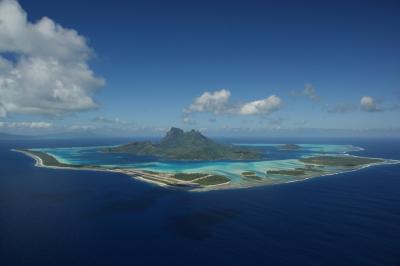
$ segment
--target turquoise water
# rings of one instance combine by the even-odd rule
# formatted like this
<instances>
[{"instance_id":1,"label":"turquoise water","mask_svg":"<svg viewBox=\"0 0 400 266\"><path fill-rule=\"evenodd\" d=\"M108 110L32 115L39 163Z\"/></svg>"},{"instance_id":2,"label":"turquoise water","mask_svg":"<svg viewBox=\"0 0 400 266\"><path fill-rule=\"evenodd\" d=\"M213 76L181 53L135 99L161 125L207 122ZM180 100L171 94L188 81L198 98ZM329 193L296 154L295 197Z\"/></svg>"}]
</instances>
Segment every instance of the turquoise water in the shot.
<instances>
[{"instance_id":1,"label":"turquoise water","mask_svg":"<svg viewBox=\"0 0 400 266\"><path fill-rule=\"evenodd\" d=\"M224 175L230 177L231 181L230 186L251 186L265 182L284 182L295 181L298 177L287 176L283 175L266 175L267 170L293 169L299 167L304 167L304 164L297 159L307 156L326 155L340 155L347 154L351 152L355 153L363 149L352 145L314 144L297 144L301 147L296 150L283 150L279 147L283 144L272 144L264 143L252 144L240 143L235 145L254 147L261 150L264 156L264 160L258 161L171 161L160 160L153 157L137 156L129 154L125 154L105 153L100 150L105 146L85 147L59 148L49 148L37 149L53 156L61 162L69 164L79 164L96 165L106 167L111 167L132 168L162 172L182 172L186 173L195 172L200 172ZM325 167L321 173L310 173L309 177L334 173L341 172L343 169ZM254 172L263 179L260 181L250 180L242 177L241 173L246 171Z\"/></svg>"}]
</instances>

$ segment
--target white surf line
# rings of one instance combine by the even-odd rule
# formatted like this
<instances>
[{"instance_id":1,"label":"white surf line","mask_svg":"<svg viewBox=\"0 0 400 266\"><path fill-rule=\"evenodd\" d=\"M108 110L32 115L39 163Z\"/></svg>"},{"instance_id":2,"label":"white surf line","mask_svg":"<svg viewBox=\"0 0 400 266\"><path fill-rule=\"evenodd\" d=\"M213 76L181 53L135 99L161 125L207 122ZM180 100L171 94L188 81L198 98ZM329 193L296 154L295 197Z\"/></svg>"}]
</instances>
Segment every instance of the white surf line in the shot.
<instances>
[{"instance_id":1,"label":"white surf line","mask_svg":"<svg viewBox=\"0 0 400 266\"><path fill-rule=\"evenodd\" d=\"M33 158L35 161L35 166L40 167L45 167L44 163L43 165L43 160L39 157L33 154L22 150L12 149L10 150L12 151L24 154L29 157Z\"/></svg>"}]
</instances>

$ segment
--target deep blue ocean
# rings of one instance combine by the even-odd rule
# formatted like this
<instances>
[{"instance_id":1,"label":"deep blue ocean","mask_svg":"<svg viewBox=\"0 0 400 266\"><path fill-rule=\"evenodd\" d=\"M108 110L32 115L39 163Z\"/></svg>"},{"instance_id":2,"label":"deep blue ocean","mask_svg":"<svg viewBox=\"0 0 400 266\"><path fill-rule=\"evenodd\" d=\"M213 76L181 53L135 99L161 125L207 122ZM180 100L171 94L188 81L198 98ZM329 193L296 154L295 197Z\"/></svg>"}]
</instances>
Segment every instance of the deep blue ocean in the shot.
<instances>
[{"instance_id":1,"label":"deep blue ocean","mask_svg":"<svg viewBox=\"0 0 400 266\"><path fill-rule=\"evenodd\" d=\"M121 174L89 171L57 170L34 167L34 160L22 154L10 151L11 148L62 147L119 144L127 141L121 139L95 140L36 140L0 141L0 265L228 265L400 265L400 165L384 165L336 175L316 178L294 183L245 189L197 193L166 189L142 182ZM250 141L257 143L307 143L350 144L366 148L356 155L400 159L400 140L355 139L266 139ZM248 140L225 140L229 142L251 142Z\"/></svg>"}]
</instances>

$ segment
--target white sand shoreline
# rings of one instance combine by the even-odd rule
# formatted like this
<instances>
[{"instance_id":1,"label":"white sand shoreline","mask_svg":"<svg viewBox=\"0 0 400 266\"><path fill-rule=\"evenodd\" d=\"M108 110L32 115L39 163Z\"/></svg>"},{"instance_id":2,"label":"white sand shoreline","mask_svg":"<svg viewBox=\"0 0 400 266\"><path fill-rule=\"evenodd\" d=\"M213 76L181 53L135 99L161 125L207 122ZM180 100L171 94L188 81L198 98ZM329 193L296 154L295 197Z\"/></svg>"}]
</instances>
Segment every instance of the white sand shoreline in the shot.
<instances>
[{"instance_id":1,"label":"white sand shoreline","mask_svg":"<svg viewBox=\"0 0 400 266\"><path fill-rule=\"evenodd\" d=\"M38 156L33 154L26 151L15 149L11 149L11 151L18 152L23 154L35 160L35 166L38 167L52 169L58 169L81 171L90 171L109 172L123 174L128 176L137 180L143 181L154 184L164 187L173 188L173 186L172 185L164 184L166 183L155 181L157 180L143 178L137 175L133 175L128 173L129 169L120 169L99 168L81 167L82 168L63 166L49 166L44 164L42 159ZM142 171L139 169L134 169L137 171ZM186 182L181 182L184 183Z\"/></svg>"}]
</instances>

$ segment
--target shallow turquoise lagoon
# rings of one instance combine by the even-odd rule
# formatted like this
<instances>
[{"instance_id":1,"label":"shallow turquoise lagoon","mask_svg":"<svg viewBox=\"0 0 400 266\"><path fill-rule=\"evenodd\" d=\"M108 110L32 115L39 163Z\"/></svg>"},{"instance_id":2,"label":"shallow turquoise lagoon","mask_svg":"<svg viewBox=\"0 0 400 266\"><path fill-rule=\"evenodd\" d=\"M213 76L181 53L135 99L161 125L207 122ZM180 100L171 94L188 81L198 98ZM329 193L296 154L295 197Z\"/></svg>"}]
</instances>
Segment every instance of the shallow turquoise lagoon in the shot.
<instances>
[{"instance_id":1,"label":"shallow turquoise lagoon","mask_svg":"<svg viewBox=\"0 0 400 266\"><path fill-rule=\"evenodd\" d=\"M340 155L352 153L362 150L362 148L351 145L311 144L297 144L301 148L294 150L285 150L281 149L281 144L269 144L265 143L253 144L240 143L234 145L248 146L260 149L264 155L264 159L260 161L195 161L167 161L152 157L137 156L129 154L123 154L105 153L101 151L102 146L90 147L54 148L48 148L36 149L47 153L55 157L61 162L69 164L75 164L94 165L108 167L132 168L162 172L202 172L226 175L230 177L232 184L243 186L250 184L254 185L254 180L251 181L242 177L241 173L247 171L255 172L264 181L273 181L278 179L282 182L296 181L296 177L280 175L266 175L266 170L287 169L293 169L299 167L304 167L304 163L297 160L302 157L321 155ZM322 175L340 172L340 169L329 167L325 167L323 173L317 173ZM318 174L312 173L314 177Z\"/></svg>"}]
</instances>

